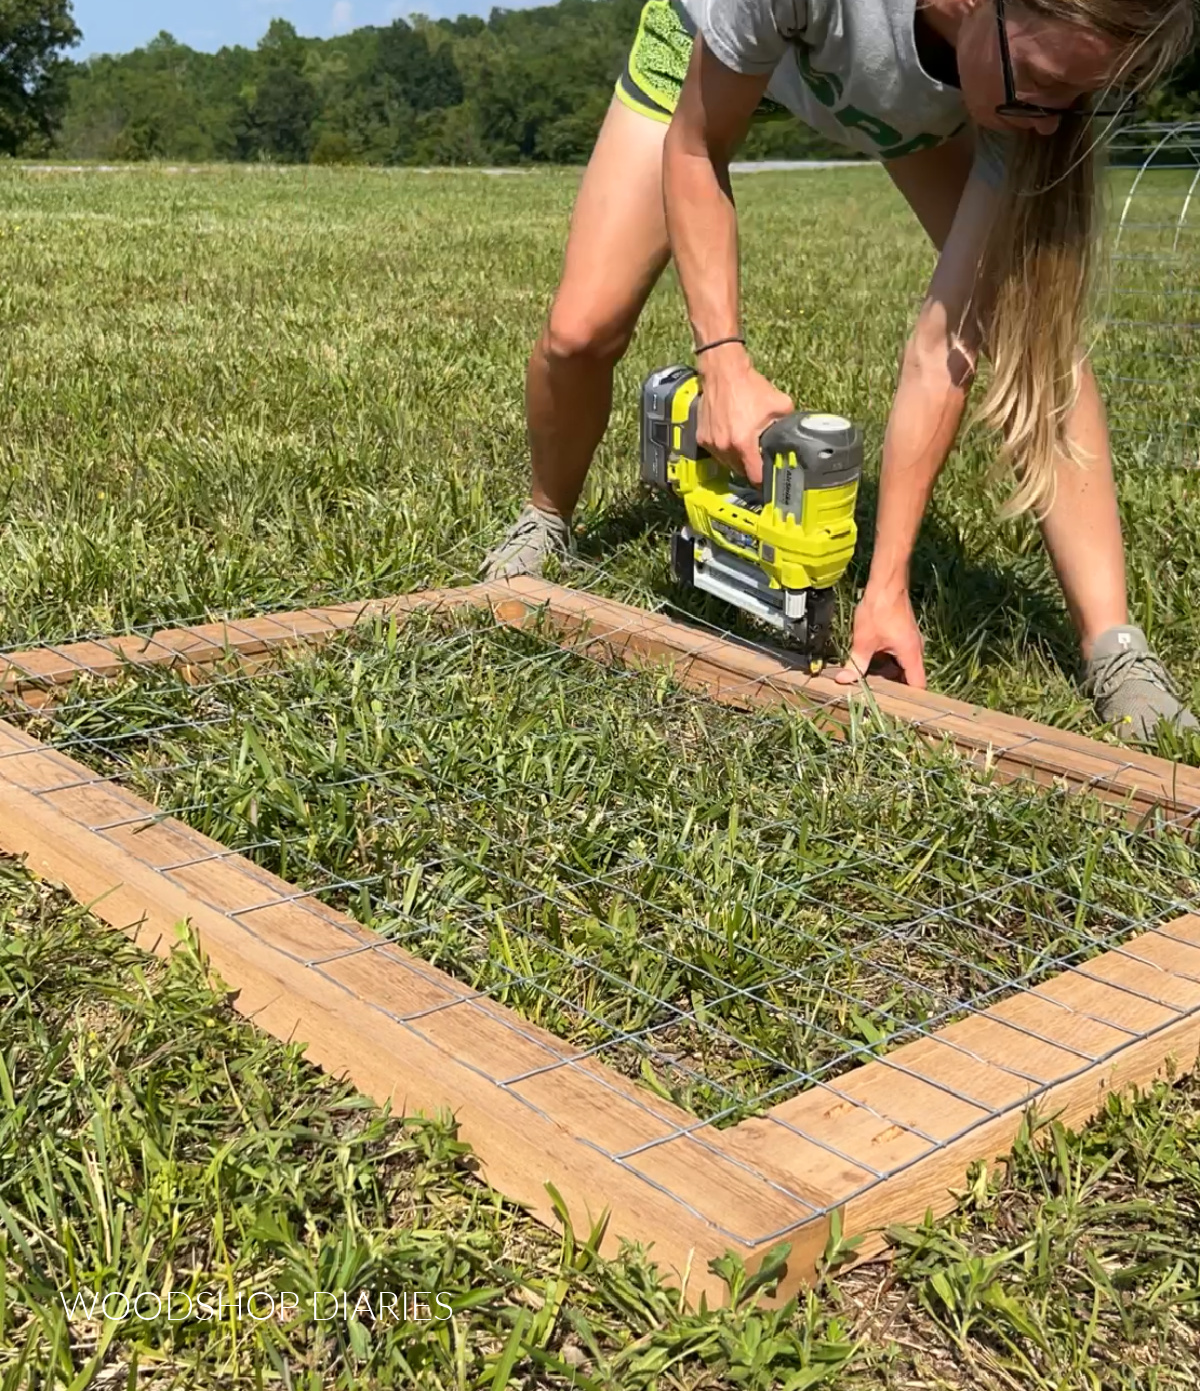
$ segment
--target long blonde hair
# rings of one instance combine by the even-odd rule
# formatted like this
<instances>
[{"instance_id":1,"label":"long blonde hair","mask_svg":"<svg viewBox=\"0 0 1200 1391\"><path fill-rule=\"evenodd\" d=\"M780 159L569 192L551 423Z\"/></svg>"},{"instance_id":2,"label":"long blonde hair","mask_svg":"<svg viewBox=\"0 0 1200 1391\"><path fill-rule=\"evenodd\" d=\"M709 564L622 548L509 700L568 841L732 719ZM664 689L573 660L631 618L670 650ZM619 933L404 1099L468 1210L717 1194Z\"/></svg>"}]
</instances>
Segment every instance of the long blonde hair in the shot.
<instances>
[{"instance_id":1,"label":"long blonde hair","mask_svg":"<svg viewBox=\"0 0 1200 1391\"><path fill-rule=\"evenodd\" d=\"M1017 485L1002 512L1007 517L1030 511L1043 517L1054 502L1057 458L1088 462L1066 435L1067 419L1078 397L1085 356L1083 341L1096 260L1098 211L1097 151L1105 118L1064 117L1053 135L1014 131L1001 208L990 232L981 268L990 303L982 327L993 370L991 380L974 418L1001 434L1000 469L1015 474ZM1019 0L1023 7L1040 16L1113 35L1126 54L1119 80L1122 94L1151 87L1190 50L1196 31L1195 0Z\"/></svg>"}]
</instances>

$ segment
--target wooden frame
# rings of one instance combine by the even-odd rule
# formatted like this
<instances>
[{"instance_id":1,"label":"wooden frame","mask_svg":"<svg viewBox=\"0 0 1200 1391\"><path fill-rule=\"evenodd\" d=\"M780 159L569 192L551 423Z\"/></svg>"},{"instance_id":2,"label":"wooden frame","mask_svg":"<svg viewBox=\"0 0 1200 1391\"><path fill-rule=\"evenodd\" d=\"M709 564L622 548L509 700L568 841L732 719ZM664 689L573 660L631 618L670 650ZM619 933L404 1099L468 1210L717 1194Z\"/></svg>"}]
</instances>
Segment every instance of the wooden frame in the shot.
<instances>
[{"instance_id":1,"label":"wooden frame","mask_svg":"<svg viewBox=\"0 0 1200 1391\"><path fill-rule=\"evenodd\" d=\"M1182 916L1054 978L725 1130L716 1130L288 884L4 721L0 721L0 845L153 951L167 954L186 921L241 1012L280 1039L303 1041L309 1059L402 1112L452 1110L487 1182L552 1226L557 1220L548 1184L560 1192L578 1226L610 1214L603 1248L612 1253L621 1237L646 1243L666 1276L719 1303L727 1293L707 1262L732 1250L754 1270L780 1241L792 1248L771 1299L786 1299L811 1278L838 1212L846 1235L862 1235L859 1259L881 1250L885 1225L947 1211L971 1161L1003 1159L1032 1104L1073 1124L1092 1116L1108 1092L1200 1062L1200 915ZM402 617L418 609L486 606L498 623L548 622L556 638L599 658L668 665L682 684L738 706L796 704L837 728L866 702L1010 776L1094 790L1139 820L1151 814L1187 821L1200 811L1200 772L884 681L853 690L798 672L762 652L634 608L529 579L13 654L0 670L10 704L41 705L83 670L106 678L137 664L175 667L191 677L228 656L254 667L285 647L322 641L366 619Z\"/></svg>"}]
</instances>

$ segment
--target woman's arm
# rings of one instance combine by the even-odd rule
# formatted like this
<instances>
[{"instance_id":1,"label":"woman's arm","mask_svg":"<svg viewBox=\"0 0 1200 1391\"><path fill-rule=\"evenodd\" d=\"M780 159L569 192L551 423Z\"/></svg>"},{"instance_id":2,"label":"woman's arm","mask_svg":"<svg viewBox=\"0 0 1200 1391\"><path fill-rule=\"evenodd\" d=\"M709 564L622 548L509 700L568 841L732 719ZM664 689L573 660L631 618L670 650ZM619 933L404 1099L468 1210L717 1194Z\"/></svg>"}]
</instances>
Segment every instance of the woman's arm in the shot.
<instances>
[{"instance_id":1,"label":"woman's arm","mask_svg":"<svg viewBox=\"0 0 1200 1391\"><path fill-rule=\"evenodd\" d=\"M664 201L670 244L697 346L741 334L740 321L737 217L729 177L729 161L743 138L771 73L742 74L720 63L697 34L689 68L664 144ZM733 343L704 352L696 361L703 387L698 423L698 442L724 462L760 484L762 471L758 438L771 421L793 410L793 401L754 370L746 347Z\"/></svg>"},{"instance_id":2,"label":"woman's arm","mask_svg":"<svg viewBox=\"0 0 1200 1391\"><path fill-rule=\"evenodd\" d=\"M996 192L981 179L969 179L923 304L905 348L898 385L885 434L876 522L875 545L866 589L856 612L851 655L837 678L848 684L866 673L874 658L885 654L895 659L909 684L924 687L923 645L909 598L909 566L916 538L937 478L948 457L961 424L981 344L978 314L977 268L995 205Z\"/></svg>"}]
</instances>

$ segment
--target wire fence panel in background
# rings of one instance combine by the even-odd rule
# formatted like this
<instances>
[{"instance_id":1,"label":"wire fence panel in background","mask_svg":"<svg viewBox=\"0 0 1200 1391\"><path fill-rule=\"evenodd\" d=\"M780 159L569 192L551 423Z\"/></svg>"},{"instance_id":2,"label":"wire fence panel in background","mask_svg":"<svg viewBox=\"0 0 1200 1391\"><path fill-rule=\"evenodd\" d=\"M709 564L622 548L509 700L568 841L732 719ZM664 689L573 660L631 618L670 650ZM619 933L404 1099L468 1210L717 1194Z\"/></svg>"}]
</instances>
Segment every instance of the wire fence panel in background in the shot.
<instances>
[{"instance_id":1,"label":"wire fence panel in background","mask_svg":"<svg viewBox=\"0 0 1200 1391\"><path fill-rule=\"evenodd\" d=\"M1101 332L1093 357L1107 407L1116 466L1160 466L1190 468L1200 467L1200 122L1133 125L1112 137L1109 212L1113 222L1103 291Z\"/></svg>"}]
</instances>

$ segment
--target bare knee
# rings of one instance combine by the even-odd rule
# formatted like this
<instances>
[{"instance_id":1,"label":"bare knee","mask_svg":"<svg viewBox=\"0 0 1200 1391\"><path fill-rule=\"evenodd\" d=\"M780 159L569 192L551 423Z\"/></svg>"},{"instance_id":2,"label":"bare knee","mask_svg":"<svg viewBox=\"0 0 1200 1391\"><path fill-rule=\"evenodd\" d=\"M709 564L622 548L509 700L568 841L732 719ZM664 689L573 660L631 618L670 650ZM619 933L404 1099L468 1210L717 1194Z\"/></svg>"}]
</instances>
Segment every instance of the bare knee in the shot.
<instances>
[{"instance_id":1,"label":"bare knee","mask_svg":"<svg viewBox=\"0 0 1200 1391\"><path fill-rule=\"evenodd\" d=\"M623 356L633 336L634 324L586 310L570 310L555 306L551 311L542 334L542 352L552 364L580 364L613 365Z\"/></svg>"}]
</instances>

